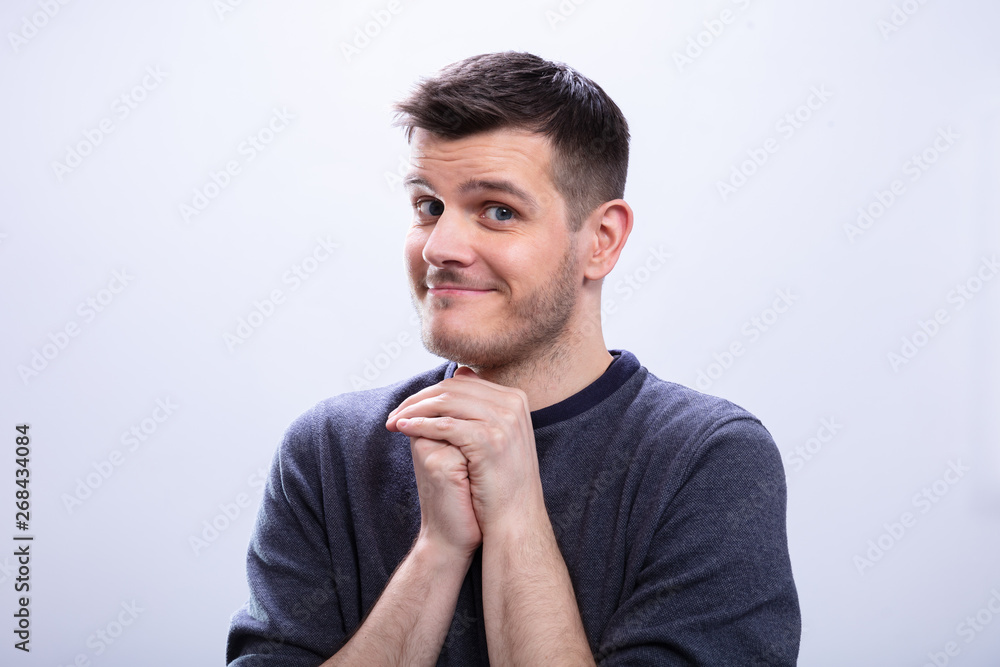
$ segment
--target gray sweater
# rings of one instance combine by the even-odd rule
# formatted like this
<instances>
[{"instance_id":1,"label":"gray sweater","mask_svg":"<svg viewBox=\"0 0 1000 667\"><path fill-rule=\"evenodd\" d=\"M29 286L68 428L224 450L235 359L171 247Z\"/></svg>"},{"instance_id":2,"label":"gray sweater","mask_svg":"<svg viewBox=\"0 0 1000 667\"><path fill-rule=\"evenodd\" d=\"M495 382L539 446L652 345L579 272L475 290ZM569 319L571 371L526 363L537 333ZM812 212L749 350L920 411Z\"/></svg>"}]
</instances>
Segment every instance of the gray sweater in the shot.
<instances>
[{"instance_id":1,"label":"gray sweater","mask_svg":"<svg viewBox=\"0 0 1000 667\"><path fill-rule=\"evenodd\" d=\"M612 351L615 360L598 380L577 394L531 414L546 506L574 587L586 635L599 665L702 665L709 666L795 665L800 637L800 612L787 549L785 522L786 489L781 459L770 434L753 415L731 403L656 378L628 351ZM248 551L247 564L250 599L231 619L226 662L235 665L316 666L335 653L357 628L414 542L421 519L408 437L385 430L386 415L408 396L451 375L457 366L453 362L392 386L341 395L320 403L293 422L275 456ZM481 550L468 570L438 665L489 665L483 616Z\"/></svg>"}]
</instances>

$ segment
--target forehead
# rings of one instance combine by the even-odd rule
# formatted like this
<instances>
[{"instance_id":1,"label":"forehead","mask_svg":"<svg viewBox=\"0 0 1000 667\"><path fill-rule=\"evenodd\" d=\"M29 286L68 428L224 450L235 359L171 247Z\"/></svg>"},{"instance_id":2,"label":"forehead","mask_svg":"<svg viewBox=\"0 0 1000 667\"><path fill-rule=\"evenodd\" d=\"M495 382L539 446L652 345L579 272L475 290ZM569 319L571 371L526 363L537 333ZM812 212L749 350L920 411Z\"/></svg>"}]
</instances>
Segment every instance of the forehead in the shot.
<instances>
[{"instance_id":1,"label":"forehead","mask_svg":"<svg viewBox=\"0 0 1000 667\"><path fill-rule=\"evenodd\" d=\"M503 129L480 133L457 139L447 139L417 127L411 136L410 149L410 168L424 176L431 175L448 178L495 177L499 176L518 181L523 185L532 189L552 189L551 170L552 149L549 140L542 135L521 130Z\"/></svg>"}]
</instances>

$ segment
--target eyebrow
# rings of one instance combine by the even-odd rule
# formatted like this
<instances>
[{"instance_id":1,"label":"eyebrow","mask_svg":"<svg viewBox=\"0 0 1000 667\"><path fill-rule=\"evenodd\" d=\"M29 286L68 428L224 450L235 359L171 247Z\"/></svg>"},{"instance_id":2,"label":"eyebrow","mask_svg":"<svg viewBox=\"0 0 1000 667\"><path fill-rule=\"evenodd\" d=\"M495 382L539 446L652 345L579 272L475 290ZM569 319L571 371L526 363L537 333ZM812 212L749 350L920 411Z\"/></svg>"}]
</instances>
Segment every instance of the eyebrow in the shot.
<instances>
[{"instance_id":1,"label":"eyebrow","mask_svg":"<svg viewBox=\"0 0 1000 667\"><path fill-rule=\"evenodd\" d=\"M473 192L488 191L503 192L518 199L529 208L537 211L540 207L536 198L525 190L507 180L471 179L459 185L458 190L459 194L468 194ZM415 175L409 175L404 180L404 186L408 189L421 186L432 192L436 192L435 188L425 178Z\"/></svg>"}]
</instances>

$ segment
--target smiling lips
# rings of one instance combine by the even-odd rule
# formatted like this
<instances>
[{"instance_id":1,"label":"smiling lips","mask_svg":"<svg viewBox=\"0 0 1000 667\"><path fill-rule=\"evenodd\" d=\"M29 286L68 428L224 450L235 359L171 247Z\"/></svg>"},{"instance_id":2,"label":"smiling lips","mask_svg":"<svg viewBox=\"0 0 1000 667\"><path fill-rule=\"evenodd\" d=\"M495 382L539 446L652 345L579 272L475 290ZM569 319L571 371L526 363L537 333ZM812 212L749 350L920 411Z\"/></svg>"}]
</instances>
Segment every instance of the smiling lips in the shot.
<instances>
[{"instance_id":1,"label":"smiling lips","mask_svg":"<svg viewBox=\"0 0 1000 667\"><path fill-rule=\"evenodd\" d=\"M428 292L432 295L439 296L451 296L468 295L470 296L484 294L495 291L491 289L482 289L462 286L458 285L443 284L428 288Z\"/></svg>"}]
</instances>

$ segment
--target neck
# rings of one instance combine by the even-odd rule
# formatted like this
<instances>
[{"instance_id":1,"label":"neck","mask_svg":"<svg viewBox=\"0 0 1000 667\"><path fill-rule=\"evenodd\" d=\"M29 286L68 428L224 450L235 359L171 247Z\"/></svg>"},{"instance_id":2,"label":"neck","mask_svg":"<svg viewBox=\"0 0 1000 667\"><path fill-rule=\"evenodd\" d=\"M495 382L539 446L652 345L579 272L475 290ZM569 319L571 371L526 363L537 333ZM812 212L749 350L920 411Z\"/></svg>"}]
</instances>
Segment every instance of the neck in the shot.
<instances>
[{"instance_id":1,"label":"neck","mask_svg":"<svg viewBox=\"0 0 1000 667\"><path fill-rule=\"evenodd\" d=\"M562 337L542 351L529 357L500 366L485 368L471 367L482 379L506 386L519 388L526 393L530 410L535 411L562 401L590 385L604 373L614 358L607 350L598 324L596 331L591 327L592 336L578 334Z\"/></svg>"}]
</instances>

